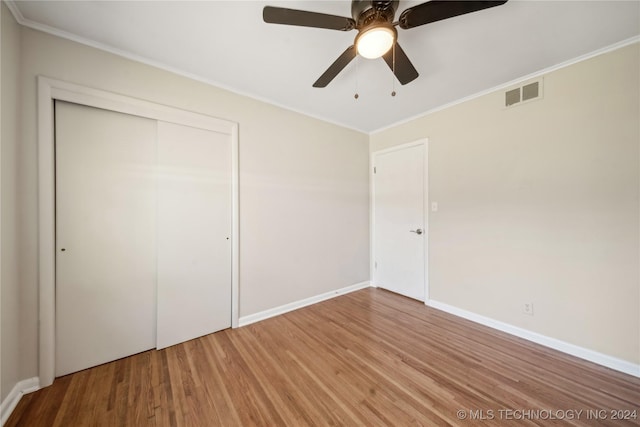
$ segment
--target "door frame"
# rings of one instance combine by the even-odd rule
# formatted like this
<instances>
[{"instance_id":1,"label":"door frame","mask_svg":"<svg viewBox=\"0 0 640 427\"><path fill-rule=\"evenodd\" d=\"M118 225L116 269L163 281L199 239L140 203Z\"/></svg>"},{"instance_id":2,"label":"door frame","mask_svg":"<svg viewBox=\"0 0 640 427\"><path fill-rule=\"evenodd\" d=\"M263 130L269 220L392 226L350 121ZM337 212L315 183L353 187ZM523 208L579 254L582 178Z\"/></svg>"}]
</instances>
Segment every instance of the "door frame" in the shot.
<instances>
[{"instance_id":1,"label":"door frame","mask_svg":"<svg viewBox=\"0 0 640 427\"><path fill-rule=\"evenodd\" d=\"M425 294L424 302L426 305L429 300L429 242L430 238L429 229L429 192L428 146L428 138L422 138L414 141L371 152L370 157L370 192L371 196L370 201L370 268L371 286L376 287L375 264L375 248L376 250L375 231L376 224L375 217L375 174L376 160L379 155L402 150L419 146L424 146L424 178L423 187L424 191L423 198L423 222L425 238L424 241L424 284Z\"/></svg>"},{"instance_id":2,"label":"door frame","mask_svg":"<svg viewBox=\"0 0 640 427\"><path fill-rule=\"evenodd\" d=\"M54 101L59 100L122 113L204 129L229 135L231 139L232 208L231 237L232 262L231 323L233 328L238 327L239 319L239 162L238 123L102 90L87 87L38 75L37 109L38 143L38 239L39 271L38 281L39 287L39 321L38 325L39 337L39 380L42 387L52 384L55 377L55 190L55 170Z\"/></svg>"}]
</instances>

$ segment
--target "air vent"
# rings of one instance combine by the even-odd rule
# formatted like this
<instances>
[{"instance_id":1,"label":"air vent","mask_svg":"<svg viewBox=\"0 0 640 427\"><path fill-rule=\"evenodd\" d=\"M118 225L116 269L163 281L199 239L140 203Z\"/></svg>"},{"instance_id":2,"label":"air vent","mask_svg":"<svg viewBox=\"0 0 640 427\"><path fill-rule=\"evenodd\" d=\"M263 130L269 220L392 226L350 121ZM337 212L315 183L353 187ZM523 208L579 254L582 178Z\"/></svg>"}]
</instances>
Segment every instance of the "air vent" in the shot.
<instances>
[{"instance_id":1,"label":"air vent","mask_svg":"<svg viewBox=\"0 0 640 427\"><path fill-rule=\"evenodd\" d=\"M520 102L521 101L520 92L520 88L518 88L506 92L505 97L505 104L507 107L515 104Z\"/></svg>"},{"instance_id":2,"label":"air vent","mask_svg":"<svg viewBox=\"0 0 640 427\"><path fill-rule=\"evenodd\" d=\"M539 82L535 82L526 85L522 87L522 101L525 101L533 99L538 97L539 95Z\"/></svg>"},{"instance_id":3,"label":"air vent","mask_svg":"<svg viewBox=\"0 0 640 427\"><path fill-rule=\"evenodd\" d=\"M542 97L542 78L540 80L529 82L516 88L505 91L505 107L509 107L531 101Z\"/></svg>"}]
</instances>

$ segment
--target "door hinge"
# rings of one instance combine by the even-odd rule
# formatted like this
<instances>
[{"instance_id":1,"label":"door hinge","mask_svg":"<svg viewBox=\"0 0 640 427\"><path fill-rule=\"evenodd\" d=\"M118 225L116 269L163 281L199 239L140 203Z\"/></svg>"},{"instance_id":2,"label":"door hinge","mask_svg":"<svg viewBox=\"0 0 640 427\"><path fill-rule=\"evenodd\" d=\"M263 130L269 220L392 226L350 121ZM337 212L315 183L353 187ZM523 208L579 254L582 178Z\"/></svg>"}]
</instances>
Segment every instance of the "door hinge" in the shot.
<instances>
[{"instance_id":1,"label":"door hinge","mask_svg":"<svg viewBox=\"0 0 640 427\"><path fill-rule=\"evenodd\" d=\"M375 165L373 169L374 174L376 174L377 173Z\"/></svg>"},{"instance_id":2,"label":"door hinge","mask_svg":"<svg viewBox=\"0 0 640 427\"><path fill-rule=\"evenodd\" d=\"M374 268L377 269L377 262L374 262Z\"/></svg>"}]
</instances>

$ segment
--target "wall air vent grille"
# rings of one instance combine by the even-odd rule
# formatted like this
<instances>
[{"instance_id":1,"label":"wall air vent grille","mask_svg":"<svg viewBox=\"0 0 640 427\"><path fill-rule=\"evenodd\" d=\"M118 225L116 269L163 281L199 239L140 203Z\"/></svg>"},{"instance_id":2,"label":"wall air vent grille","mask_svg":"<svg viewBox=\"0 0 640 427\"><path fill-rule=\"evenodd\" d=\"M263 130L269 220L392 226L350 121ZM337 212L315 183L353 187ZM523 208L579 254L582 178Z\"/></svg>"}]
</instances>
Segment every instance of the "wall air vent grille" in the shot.
<instances>
[{"instance_id":1,"label":"wall air vent grille","mask_svg":"<svg viewBox=\"0 0 640 427\"><path fill-rule=\"evenodd\" d=\"M515 88L517 89L510 90L505 93L505 106L510 106L520 102L521 101L520 92L520 88Z\"/></svg>"},{"instance_id":2,"label":"wall air vent grille","mask_svg":"<svg viewBox=\"0 0 640 427\"><path fill-rule=\"evenodd\" d=\"M539 82L533 82L522 87L522 100L525 101L536 98L539 96Z\"/></svg>"},{"instance_id":3,"label":"wall air vent grille","mask_svg":"<svg viewBox=\"0 0 640 427\"><path fill-rule=\"evenodd\" d=\"M505 92L505 107L510 107L538 99L542 98L542 79L539 80L526 82L526 84L522 84L518 87L510 89Z\"/></svg>"}]
</instances>

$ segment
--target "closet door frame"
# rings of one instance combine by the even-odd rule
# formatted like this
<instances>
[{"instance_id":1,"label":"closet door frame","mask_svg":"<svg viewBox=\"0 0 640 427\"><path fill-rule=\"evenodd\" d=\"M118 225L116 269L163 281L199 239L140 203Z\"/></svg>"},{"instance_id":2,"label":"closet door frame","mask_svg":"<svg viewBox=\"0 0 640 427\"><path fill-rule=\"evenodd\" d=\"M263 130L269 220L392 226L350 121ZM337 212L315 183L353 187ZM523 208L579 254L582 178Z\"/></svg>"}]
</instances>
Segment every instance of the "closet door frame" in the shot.
<instances>
[{"instance_id":1,"label":"closet door frame","mask_svg":"<svg viewBox=\"0 0 640 427\"><path fill-rule=\"evenodd\" d=\"M51 385L55 377L55 176L54 101L59 100L172 123L204 129L229 135L231 139L232 223L231 241L232 249L231 284L232 288L231 297L232 328L239 327L239 208L238 169L238 123L131 97L58 80L42 76L38 76L38 190L38 206L39 302L39 377L40 387Z\"/></svg>"}]
</instances>

